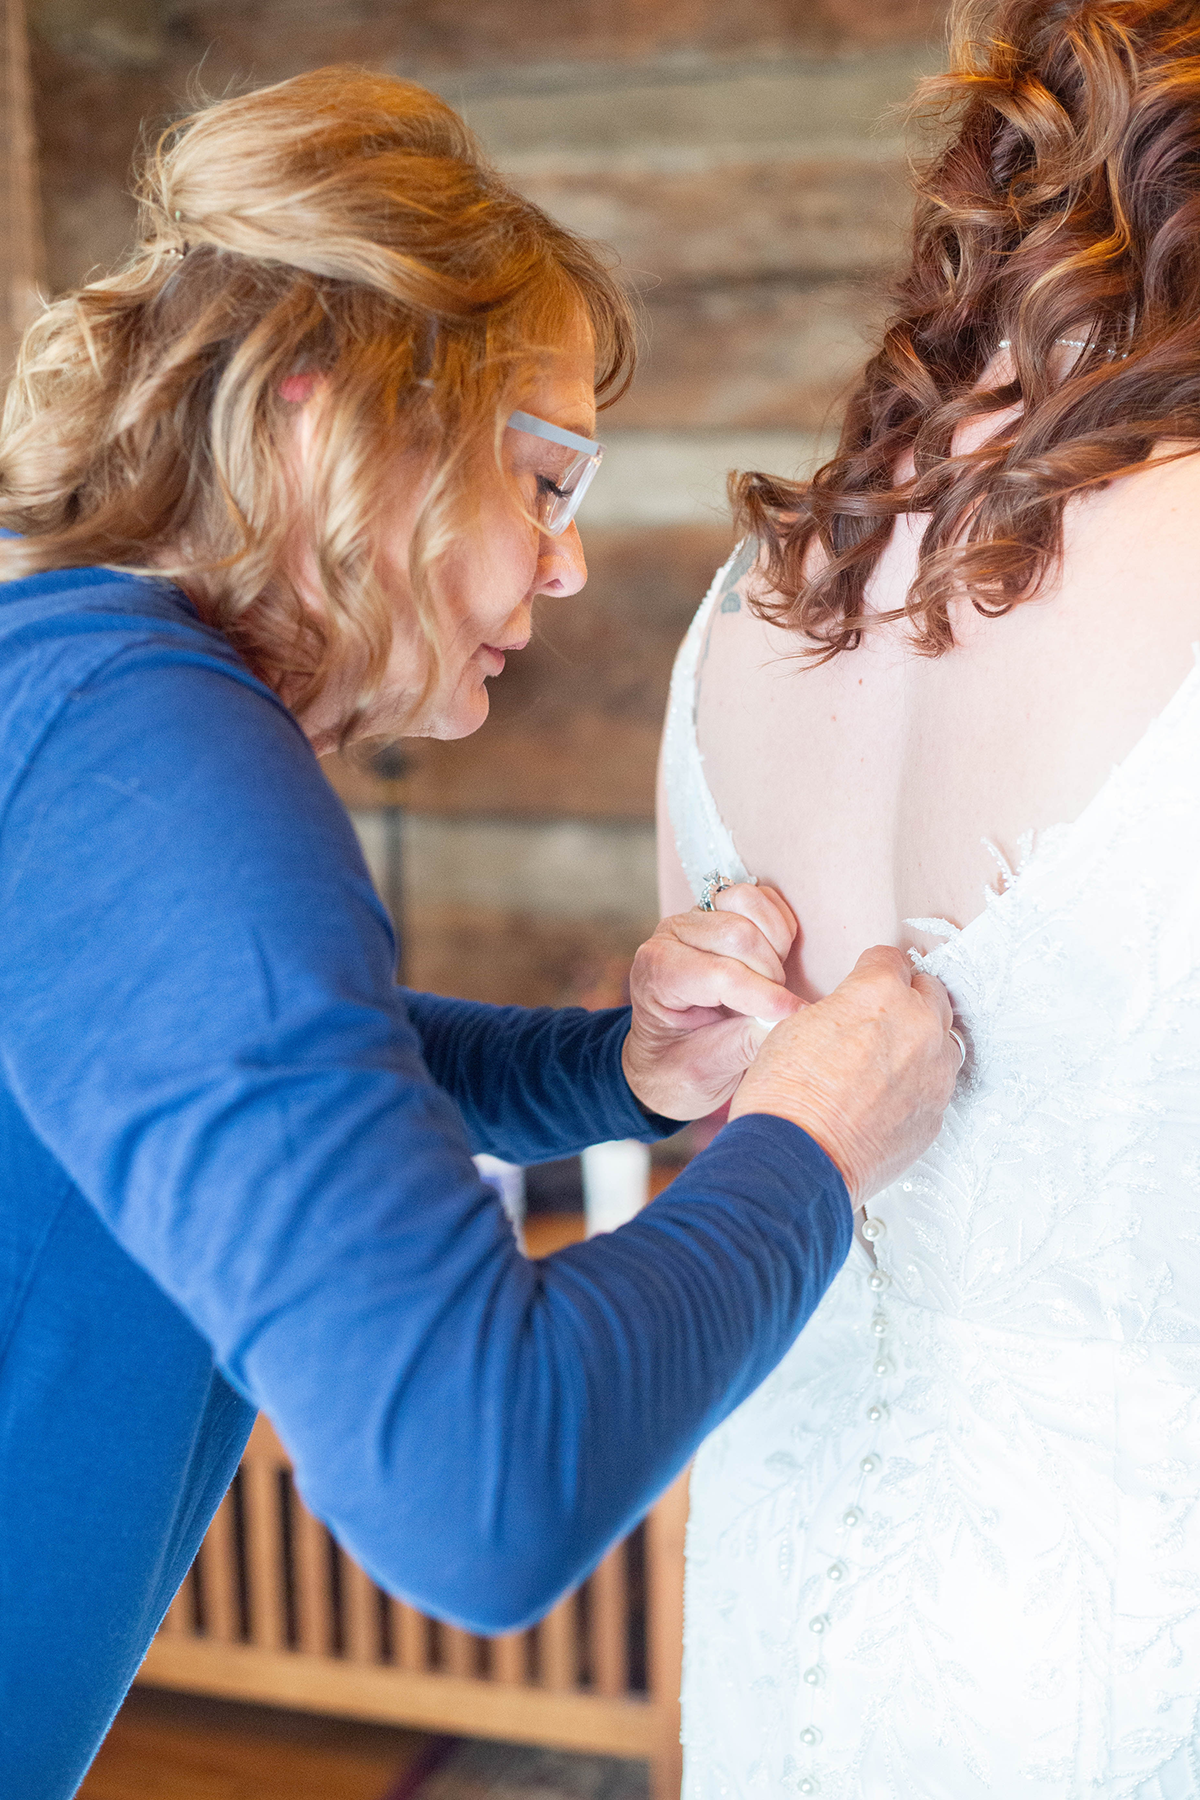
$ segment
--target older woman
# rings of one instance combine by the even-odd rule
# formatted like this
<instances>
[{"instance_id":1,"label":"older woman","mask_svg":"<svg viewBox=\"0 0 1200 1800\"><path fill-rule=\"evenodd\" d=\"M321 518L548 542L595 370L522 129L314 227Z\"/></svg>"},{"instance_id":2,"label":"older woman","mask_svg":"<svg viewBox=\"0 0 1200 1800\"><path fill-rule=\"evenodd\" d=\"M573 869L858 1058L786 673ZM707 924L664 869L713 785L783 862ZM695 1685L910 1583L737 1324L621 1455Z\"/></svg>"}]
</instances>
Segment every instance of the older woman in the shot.
<instances>
[{"instance_id":1,"label":"older woman","mask_svg":"<svg viewBox=\"0 0 1200 1800\"><path fill-rule=\"evenodd\" d=\"M127 268L50 307L27 339L0 450L5 586L0 602L0 893L0 1158L0 1791L36 1800L73 1793L233 1473L256 1407L276 1420L309 1502L385 1587L485 1632L519 1626L580 1578L788 1348L847 1253L854 1203L919 1153L935 1132L957 1062L942 990L882 951L825 1003L802 1012L780 983L796 923L777 896L744 885L665 925L638 957L632 1014L503 1010L401 992L393 983L394 944L344 816L312 752L363 735L463 735L487 715L486 683L528 639L533 596L576 592L586 576L572 511L597 462L593 406L627 379L630 333L622 296L589 251L496 180L455 115L419 88L335 70L212 106L171 134L146 171L142 239ZM473 1148L529 1162L614 1136L652 1137L735 1092L734 1121L646 1215L611 1237L530 1265L470 1161ZM742 1080L770 1021L785 1021Z\"/></svg>"}]
</instances>

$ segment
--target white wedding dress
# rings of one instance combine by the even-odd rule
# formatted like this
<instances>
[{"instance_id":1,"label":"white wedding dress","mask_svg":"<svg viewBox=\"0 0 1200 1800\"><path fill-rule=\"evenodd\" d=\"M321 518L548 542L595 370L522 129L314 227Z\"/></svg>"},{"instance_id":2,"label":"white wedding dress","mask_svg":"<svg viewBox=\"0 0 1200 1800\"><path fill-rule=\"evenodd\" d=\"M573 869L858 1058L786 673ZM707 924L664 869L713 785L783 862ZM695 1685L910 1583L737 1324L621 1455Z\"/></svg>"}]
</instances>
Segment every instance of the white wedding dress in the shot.
<instances>
[{"instance_id":1,"label":"white wedding dress","mask_svg":"<svg viewBox=\"0 0 1200 1800\"><path fill-rule=\"evenodd\" d=\"M704 1445L694 1468L689 1532L684 1696L685 1800L821 1795L826 1800L1193 1800L1200 1795L1200 670L1196 670L1077 821L1044 834L968 928L914 920L948 940L920 963L947 984L971 1050L940 1137L920 1162L868 1206L877 1264L859 1244L783 1364ZM680 858L695 893L708 870L746 876L707 786L694 728L695 665L709 613L727 587L721 571L676 661L664 748L668 802Z\"/></svg>"}]
</instances>

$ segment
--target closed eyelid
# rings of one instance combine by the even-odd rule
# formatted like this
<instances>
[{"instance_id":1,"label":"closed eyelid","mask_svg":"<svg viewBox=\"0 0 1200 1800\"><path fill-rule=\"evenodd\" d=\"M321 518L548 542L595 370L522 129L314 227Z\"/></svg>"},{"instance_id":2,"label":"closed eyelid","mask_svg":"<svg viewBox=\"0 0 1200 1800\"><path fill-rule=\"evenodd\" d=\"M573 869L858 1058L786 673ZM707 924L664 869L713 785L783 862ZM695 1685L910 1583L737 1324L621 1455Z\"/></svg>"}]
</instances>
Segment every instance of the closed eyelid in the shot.
<instances>
[{"instance_id":1,"label":"closed eyelid","mask_svg":"<svg viewBox=\"0 0 1200 1800\"><path fill-rule=\"evenodd\" d=\"M522 472L529 472L557 481L566 475L576 458L570 451L564 448L560 451L548 444L543 444L525 454L518 454L512 460L512 466Z\"/></svg>"}]
</instances>

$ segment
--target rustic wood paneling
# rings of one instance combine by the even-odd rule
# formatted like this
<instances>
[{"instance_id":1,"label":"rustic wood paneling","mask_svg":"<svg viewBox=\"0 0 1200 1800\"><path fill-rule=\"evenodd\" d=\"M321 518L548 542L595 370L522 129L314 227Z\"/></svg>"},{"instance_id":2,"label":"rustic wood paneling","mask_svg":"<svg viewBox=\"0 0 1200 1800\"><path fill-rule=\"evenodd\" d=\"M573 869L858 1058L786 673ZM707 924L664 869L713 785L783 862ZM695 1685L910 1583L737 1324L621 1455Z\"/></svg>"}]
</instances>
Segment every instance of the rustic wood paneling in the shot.
<instances>
[{"instance_id":1,"label":"rustic wood paneling","mask_svg":"<svg viewBox=\"0 0 1200 1800\"><path fill-rule=\"evenodd\" d=\"M622 61L659 56L741 56L820 55L925 38L940 22L942 7L934 0L739 0L736 8L721 0L565 0L551 12L533 12L519 0L414 0L362 0L340 6L325 0L259 0L253 8L235 0L43 0L39 10L48 31L82 56L174 64L210 55L214 81L250 68L270 74L332 61L373 62L395 58L431 69L468 70L554 61Z\"/></svg>"},{"instance_id":2,"label":"rustic wood paneling","mask_svg":"<svg viewBox=\"0 0 1200 1800\"><path fill-rule=\"evenodd\" d=\"M884 277L879 274L802 281L790 276L739 281L719 278L652 289L644 296L647 344L633 389L604 420L607 427L665 429L761 427L824 432L862 364L868 341L884 310Z\"/></svg>"},{"instance_id":3,"label":"rustic wood paneling","mask_svg":"<svg viewBox=\"0 0 1200 1800\"><path fill-rule=\"evenodd\" d=\"M634 276L655 282L717 273L742 279L783 271L801 276L884 266L895 249L899 171L895 148L872 134L879 115L905 97L942 5L829 0L798 8L777 0L757 0L775 19L765 39L756 35L755 6L683 8L692 18L671 27L669 6L592 7L524 34L510 29L516 0L496 0L497 48L489 50L488 9L446 5L470 58L435 52L422 28L422 10L390 0L355 9L282 0L264 7L168 5L162 0L42 0L36 14L36 91L52 287L69 285L119 255L133 223L127 168L137 139L195 101L197 64L209 93L341 59L389 66L440 85L478 123L490 151L526 190L575 225L612 243ZM706 104L684 105L688 84L720 81L769 80L778 92L769 119L749 103L710 123ZM615 141L597 139L596 119L612 121ZM657 70L660 86L647 98L635 90ZM591 106L571 101L582 74ZM648 155L659 134L668 160ZM850 47L871 53L848 61Z\"/></svg>"},{"instance_id":4,"label":"rustic wood paneling","mask_svg":"<svg viewBox=\"0 0 1200 1800\"><path fill-rule=\"evenodd\" d=\"M37 310L37 285L44 277L40 201L33 135L29 65L24 0L4 0L0 12L0 381L7 379L20 337Z\"/></svg>"},{"instance_id":5,"label":"rustic wood paneling","mask_svg":"<svg viewBox=\"0 0 1200 1800\"><path fill-rule=\"evenodd\" d=\"M868 158L840 161L783 156L760 160L748 155L713 167L679 172L598 167L579 172L519 172L519 186L541 205L576 230L615 245L633 280L742 279L787 275L800 278L890 267L897 257L909 209L902 163Z\"/></svg>"},{"instance_id":6,"label":"rustic wood paneling","mask_svg":"<svg viewBox=\"0 0 1200 1800\"><path fill-rule=\"evenodd\" d=\"M614 962L627 965L656 922L567 920L550 916L449 906L411 909L406 919L404 979L413 988L499 1004L548 1005L572 1003Z\"/></svg>"},{"instance_id":7,"label":"rustic wood paneling","mask_svg":"<svg viewBox=\"0 0 1200 1800\"><path fill-rule=\"evenodd\" d=\"M648 819L653 816L654 771L671 667L680 640L714 572L731 548L732 531L716 521L715 525L584 533L591 577L582 595L568 600L542 600L535 608L535 637L527 650L510 658L505 674L490 687L492 713L474 736L453 743L414 740L403 749L409 772L399 780L378 780L365 756L326 759L326 771L348 805L361 808L397 804L419 812Z\"/></svg>"}]
</instances>

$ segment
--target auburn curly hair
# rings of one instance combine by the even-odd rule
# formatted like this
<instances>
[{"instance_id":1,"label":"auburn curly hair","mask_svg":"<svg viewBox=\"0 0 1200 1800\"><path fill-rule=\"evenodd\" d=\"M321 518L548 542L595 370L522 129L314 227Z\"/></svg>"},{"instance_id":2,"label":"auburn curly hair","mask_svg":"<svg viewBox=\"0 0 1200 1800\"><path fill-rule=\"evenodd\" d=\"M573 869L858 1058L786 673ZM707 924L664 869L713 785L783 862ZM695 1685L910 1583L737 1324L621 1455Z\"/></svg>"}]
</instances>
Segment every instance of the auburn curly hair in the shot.
<instances>
[{"instance_id":1,"label":"auburn curly hair","mask_svg":"<svg viewBox=\"0 0 1200 1800\"><path fill-rule=\"evenodd\" d=\"M951 13L950 69L922 84L913 105L951 129L944 147L918 175L910 264L894 290L894 313L848 402L836 455L802 485L754 472L730 478L740 527L761 541L768 593L753 602L762 616L808 636L819 661L857 645L869 624L909 619L917 649L936 656L954 644L949 605L966 595L984 615L1000 616L1031 596L1061 555L1064 502L1145 465L1159 440L1200 440L1200 5L1190 0L961 0ZM915 576L902 609L873 614L865 590L898 514L928 514ZM974 451L951 454L954 432L966 419L1020 408ZM1005 339L1012 349L1004 386L982 386L981 377ZM1063 364L1052 348L1064 336L1087 345Z\"/></svg>"},{"instance_id":2,"label":"auburn curly hair","mask_svg":"<svg viewBox=\"0 0 1200 1800\"><path fill-rule=\"evenodd\" d=\"M418 451L430 476L409 556L418 619L436 659L435 581L441 556L472 523L480 482L529 373L560 352L582 312L595 332L597 399L610 404L632 376L636 335L629 299L592 248L513 190L488 163L471 132L448 106L421 86L358 69L334 66L214 103L177 122L150 147L140 170L141 232L124 267L52 302L26 333L0 430L0 523L20 535L0 541L0 579L92 563L170 576L301 716L336 678L355 677L343 739L365 714L385 670L395 618L373 528L396 478L396 450ZM288 376L316 372L329 381L309 492L292 494L285 451L294 411L285 393ZM315 553L325 606L307 606L287 572L286 544L302 517Z\"/></svg>"}]
</instances>

